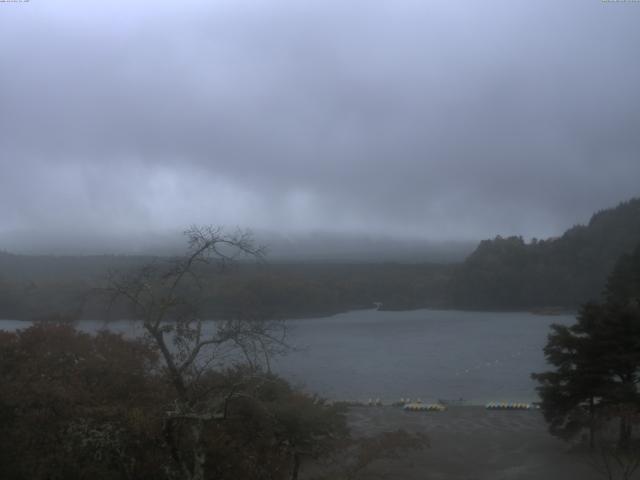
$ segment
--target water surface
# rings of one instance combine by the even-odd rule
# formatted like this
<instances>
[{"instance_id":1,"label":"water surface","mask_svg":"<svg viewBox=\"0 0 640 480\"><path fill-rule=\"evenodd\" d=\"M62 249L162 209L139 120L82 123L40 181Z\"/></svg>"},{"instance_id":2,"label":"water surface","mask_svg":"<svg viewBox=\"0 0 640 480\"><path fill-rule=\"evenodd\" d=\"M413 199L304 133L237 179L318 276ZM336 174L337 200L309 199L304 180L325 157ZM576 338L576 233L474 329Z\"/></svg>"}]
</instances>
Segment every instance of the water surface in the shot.
<instances>
[{"instance_id":1,"label":"water surface","mask_svg":"<svg viewBox=\"0 0 640 480\"><path fill-rule=\"evenodd\" d=\"M573 316L542 316L525 313L510 313L424 310L397 312L362 310L321 318L286 321L288 341L296 350L273 361L275 371L307 390L332 399L366 400L370 398L392 401L401 397L428 401L440 399L482 404L487 401L536 401L535 384L530 378L530 374L548 369L542 352L551 323L573 323ZM120 321L107 324L109 329L130 336L141 334L140 324ZM93 332L105 327L104 322L84 321L77 326L82 330ZM0 320L0 329L12 330L28 324L9 320Z\"/></svg>"},{"instance_id":2,"label":"water surface","mask_svg":"<svg viewBox=\"0 0 640 480\"><path fill-rule=\"evenodd\" d=\"M490 400L507 401L536 401L535 384L530 378L530 373L548 370L542 350L545 344L551 323L573 323L573 316L543 316L521 313L418 310L404 312L356 311L320 319L293 320L288 323L290 342L302 349L277 361L276 369L289 379L330 398L365 400L378 397L387 401L405 397L433 400L440 399L482 403Z\"/></svg>"}]
</instances>

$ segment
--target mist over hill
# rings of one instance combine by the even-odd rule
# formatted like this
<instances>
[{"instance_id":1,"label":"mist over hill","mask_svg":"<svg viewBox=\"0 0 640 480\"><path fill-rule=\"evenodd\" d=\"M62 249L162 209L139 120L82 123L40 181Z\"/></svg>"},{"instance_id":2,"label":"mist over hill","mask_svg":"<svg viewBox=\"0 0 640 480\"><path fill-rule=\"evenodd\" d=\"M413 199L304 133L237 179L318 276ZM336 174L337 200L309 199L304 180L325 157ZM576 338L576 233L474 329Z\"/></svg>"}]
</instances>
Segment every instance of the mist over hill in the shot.
<instances>
[{"instance_id":1,"label":"mist over hill","mask_svg":"<svg viewBox=\"0 0 640 480\"><path fill-rule=\"evenodd\" d=\"M477 241L466 240L436 241L420 238L406 238L391 235L351 234L320 232L286 234L265 230L252 231L256 243L265 246L269 262L328 262L337 263L348 262L456 263L465 259L476 247ZM38 256L41 262L46 262L45 257L72 257L77 256L92 257L113 256L166 256L179 255L185 250L184 237L180 231L139 233L129 236L114 234L104 235L79 234L64 236L56 235L44 237L32 232L16 232L0 236L0 247L6 253L28 256Z\"/></svg>"},{"instance_id":2,"label":"mist over hill","mask_svg":"<svg viewBox=\"0 0 640 480\"><path fill-rule=\"evenodd\" d=\"M368 235L343 235L322 233L312 234L285 235L269 234L261 234L259 238L265 238L270 260L280 261L329 262L337 263L360 262L370 263L383 262L418 263L456 263L465 259L473 250L478 242L470 241L433 241L421 239L408 239Z\"/></svg>"},{"instance_id":3,"label":"mist over hill","mask_svg":"<svg viewBox=\"0 0 640 480\"><path fill-rule=\"evenodd\" d=\"M558 238L526 241L522 236L498 237L480 242L474 250L465 242L451 243L423 242L364 236L341 236L325 234L291 236L257 233L256 241L267 245L269 252L266 265L243 262L222 276L212 271L207 278L207 300L204 314L213 317L223 317L249 311L268 317L290 318L299 316L322 315L360 308L371 308L374 302L381 302L384 309L447 308L519 310L555 307L571 309L588 300L597 299L616 260L640 243L640 199L636 198L594 214L587 225L575 225ZM0 252L0 318L44 318L51 314L97 318L105 315L104 304L87 297L86 293L102 286L109 271L122 271L165 259L180 252L176 236L175 244L167 241L161 249L149 248L145 255L19 255Z\"/></svg>"}]
</instances>

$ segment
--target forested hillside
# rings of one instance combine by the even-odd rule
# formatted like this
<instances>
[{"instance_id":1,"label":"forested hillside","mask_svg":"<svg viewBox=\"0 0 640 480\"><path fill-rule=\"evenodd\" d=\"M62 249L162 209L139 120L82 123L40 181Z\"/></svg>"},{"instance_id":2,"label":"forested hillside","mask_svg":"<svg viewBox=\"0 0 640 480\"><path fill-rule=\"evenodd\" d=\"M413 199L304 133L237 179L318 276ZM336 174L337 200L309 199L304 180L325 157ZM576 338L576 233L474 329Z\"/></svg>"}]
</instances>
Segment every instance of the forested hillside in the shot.
<instances>
[{"instance_id":1,"label":"forested hillside","mask_svg":"<svg viewBox=\"0 0 640 480\"><path fill-rule=\"evenodd\" d=\"M284 318L325 315L358 308L372 308L374 302L381 302L383 309L446 308L523 310L556 307L571 309L589 300L598 298L617 259L640 243L640 199L633 199L614 208L597 212L586 226L574 226L559 238L526 242L520 237L497 238L483 241L462 264L410 263L281 263L268 261L264 264L242 263L225 272L212 271L206 275L207 303L203 305L205 314L212 318L243 314ZM135 256L87 256L83 257L27 256L0 253L0 318L29 319L59 315L92 318L126 314L117 310L106 311L105 301L97 293L110 272L136 268L153 261L153 257Z\"/></svg>"},{"instance_id":2,"label":"forested hillside","mask_svg":"<svg viewBox=\"0 0 640 480\"><path fill-rule=\"evenodd\" d=\"M620 204L616 207L594 214L588 224L575 226L556 239L536 240L527 243L520 237L513 237L482 241L476 250L456 270L450 282L451 304L458 307L471 308L528 309L532 308L557 307L572 308L586 301L597 299L603 290L607 276L620 256L633 250L640 242L640 199L636 198Z\"/></svg>"},{"instance_id":3,"label":"forested hillside","mask_svg":"<svg viewBox=\"0 0 640 480\"><path fill-rule=\"evenodd\" d=\"M202 308L204 314L211 318L247 315L271 318L289 318L327 315L354 309L373 308L374 302L381 302L385 309L443 308L447 306L447 285L454 265L378 263L374 264L268 263L264 264L242 263L224 271L211 270L203 275L206 301ZM154 260L150 257L39 257L0 255L0 318L21 319L34 319L60 316L76 318L116 318L128 315L116 307L109 307L107 298L101 292L110 271L128 271Z\"/></svg>"}]
</instances>

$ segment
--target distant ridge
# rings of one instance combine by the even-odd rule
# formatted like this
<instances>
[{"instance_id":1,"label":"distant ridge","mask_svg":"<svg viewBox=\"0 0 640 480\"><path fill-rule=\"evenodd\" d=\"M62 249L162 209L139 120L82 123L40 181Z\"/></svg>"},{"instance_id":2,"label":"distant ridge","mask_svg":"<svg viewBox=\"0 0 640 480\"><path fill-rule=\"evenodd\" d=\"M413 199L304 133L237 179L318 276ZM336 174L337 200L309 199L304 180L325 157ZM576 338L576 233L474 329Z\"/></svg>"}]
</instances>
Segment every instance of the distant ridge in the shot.
<instances>
[{"instance_id":1,"label":"distant ridge","mask_svg":"<svg viewBox=\"0 0 640 480\"><path fill-rule=\"evenodd\" d=\"M306 256L290 261L279 259L267 265L244 264L220 277L211 276L205 311L210 318L223 317L247 310L269 317L294 318L323 315L361 308L371 308L379 301L383 310L407 310L421 308L447 308L489 310L527 310L545 314L564 313L589 300L599 299L607 277L620 256L633 250L640 242L640 198L634 198L615 207L595 213L587 225L576 225L557 238L525 242L522 237L499 237L481 242L462 263L415 263L389 262L382 256L369 255L376 249L367 250L358 261L337 262L332 249L317 250L319 255L312 260ZM48 315L81 315L86 318L105 318L119 313L109 311L99 298L88 294L103 284L107 272L125 270L149 263L154 257L115 255L61 256L45 255L15 255L0 251L0 318L23 319L41 318Z\"/></svg>"},{"instance_id":2,"label":"distant ridge","mask_svg":"<svg viewBox=\"0 0 640 480\"><path fill-rule=\"evenodd\" d=\"M553 307L573 308L586 301L598 299L604 287L607 276L620 256L631 252L640 242L640 198L634 198L613 208L599 211L593 215L587 225L575 225L558 238L526 242L520 237L499 237L482 241L471 255L455 271L451 281L451 302L455 307L489 309L523 309Z\"/></svg>"}]
</instances>

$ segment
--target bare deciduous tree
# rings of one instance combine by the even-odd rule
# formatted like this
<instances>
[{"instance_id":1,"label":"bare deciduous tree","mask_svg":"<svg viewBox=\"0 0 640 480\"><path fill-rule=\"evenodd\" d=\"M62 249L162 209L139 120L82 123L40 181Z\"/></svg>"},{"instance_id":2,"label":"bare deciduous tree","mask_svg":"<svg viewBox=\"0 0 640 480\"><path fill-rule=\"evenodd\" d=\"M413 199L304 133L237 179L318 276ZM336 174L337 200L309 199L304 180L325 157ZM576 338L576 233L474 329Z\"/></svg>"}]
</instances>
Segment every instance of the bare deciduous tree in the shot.
<instances>
[{"instance_id":1,"label":"bare deciduous tree","mask_svg":"<svg viewBox=\"0 0 640 480\"><path fill-rule=\"evenodd\" d=\"M227 404L241 390L232 386L225 392L213 392L202 385L201 378L218 361L231 353L242 356L256 374L260 366L270 368L269 357L275 352L285 349L283 328L279 324L253 318L235 318L203 323L199 308L206 293L206 280L213 267L224 267L242 256L262 261L264 249L256 246L250 233L240 231L235 234L228 234L220 227L192 227L185 232L189 247L185 255L166 262L154 262L128 274L111 275L108 288L113 301L123 301L128 304L135 319L141 322L146 336L163 360L166 374L175 392L174 404L167 408L164 431L166 440L177 469L170 475L188 480L201 480L205 477L204 468L207 457L203 436L204 429L208 422L224 420Z\"/></svg>"}]
</instances>

